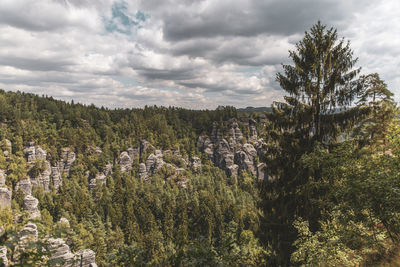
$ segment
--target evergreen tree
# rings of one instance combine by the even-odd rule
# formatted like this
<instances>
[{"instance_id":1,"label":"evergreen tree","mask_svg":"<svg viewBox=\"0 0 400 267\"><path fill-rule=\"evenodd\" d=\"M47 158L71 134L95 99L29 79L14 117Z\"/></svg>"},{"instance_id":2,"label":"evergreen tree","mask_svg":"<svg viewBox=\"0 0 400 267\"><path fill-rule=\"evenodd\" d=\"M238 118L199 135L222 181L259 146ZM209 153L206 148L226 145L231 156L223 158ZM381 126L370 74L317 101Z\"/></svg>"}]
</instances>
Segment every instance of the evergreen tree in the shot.
<instances>
[{"instance_id":1,"label":"evergreen tree","mask_svg":"<svg viewBox=\"0 0 400 267\"><path fill-rule=\"evenodd\" d=\"M310 221L310 230L316 230L320 213L317 198L324 193L313 187L313 183L321 178L321 171L317 169L310 170L303 166L300 159L306 153L311 151L316 144L321 143L328 148L335 143L340 134L350 130L365 112L363 108L351 105L363 88L356 77L361 69L353 69L358 59L354 59L350 44L339 38L336 30L332 28L328 29L319 22L307 32L302 40L296 44L296 49L288 53L294 65L283 65L284 73L278 73L276 79L287 94L284 103L274 103L272 113L268 115L270 121L269 130L269 156L267 164L271 182L265 185L263 189L263 205L265 217L264 238L269 242L275 250L276 256L274 264L281 265L289 265L290 255L293 249L292 244L296 238L297 233L293 226L293 222L296 217L302 217Z\"/></svg>"}]
</instances>

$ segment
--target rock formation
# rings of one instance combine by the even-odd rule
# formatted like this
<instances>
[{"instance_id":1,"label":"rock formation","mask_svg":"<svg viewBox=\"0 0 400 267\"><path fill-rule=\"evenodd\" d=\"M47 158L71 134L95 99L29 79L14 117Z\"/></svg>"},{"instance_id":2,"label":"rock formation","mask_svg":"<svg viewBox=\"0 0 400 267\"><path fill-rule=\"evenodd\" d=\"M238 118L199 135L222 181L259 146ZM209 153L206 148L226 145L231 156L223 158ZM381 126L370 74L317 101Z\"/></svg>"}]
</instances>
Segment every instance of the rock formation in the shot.
<instances>
[{"instance_id":1,"label":"rock formation","mask_svg":"<svg viewBox=\"0 0 400 267\"><path fill-rule=\"evenodd\" d=\"M40 218L41 215L40 212L38 208L38 199L37 199L31 195L27 195L24 199L24 209L29 212L29 214L28 218L31 219Z\"/></svg>"},{"instance_id":2,"label":"rock formation","mask_svg":"<svg viewBox=\"0 0 400 267\"><path fill-rule=\"evenodd\" d=\"M23 244L30 241L37 241L38 239L38 232L36 224L32 223L27 223L19 233L19 243L22 244Z\"/></svg>"},{"instance_id":3,"label":"rock formation","mask_svg":"<svg viewBox=\"0 0 400 267\"><path fill-rule=\"evenodd\" d=\"M2 170L0 170L0 208L4 208L6 207L11 208L12 191L6 187L6 176L4 171Z\"/></svg>"},{"instance_id":4,"label":"rock formation","mask_svg":"<svg viewBox=\"0 0 400 267\"><path fill-rule=\"evenodd\" d=\"M92 267L97 266L95 262L95 258L96 256L95 252L89 249L82 249L84 250L79 250L75 255L75 266L90 267Z\"/></svg>"},{"instance_id":5,"label":"rock formation","mask_svg":"<svg viewBox=\"0 0 400 267\"><path fill-rule=\"evenodd\" d=\"M0 266L4 266L7 267L8 265L7 252L7 248L4 246L0 246Z\"/></svg>"},{"instance_id":6,"label":"rock formation","mask_svg":"<svg viewBox=\"0 0 400 267\"><path fill-rule=\"evenodd\" d=\"M196 170L200 170L201 168L201 159L197 157L192 157L191 166L192 168Z\"/></svg>"},{"instance_id":7,"label":"rock formation","mask_svg":"<svg viewBox=\"0 0 400 267\"><path fill-rule=\"evenodd\" d=\"M261 158L265 155L264 144L265 144L263 140L257 140L258 137L256 127L255 128L256 122L251 119L246 123L249 129L249 135L248 139L245 138L236 120L233 119L229 121L228 137L223 137L217 123L213 123L213 128L210 137L204 135L200 135L197 142L197 146L200 152L205 153L211 161L213 161L216 166L226 171L228 176L237 176L240 171L247 171L261 179L266 175L262 172L258 171L257 158Z\"/></svg>"},{"instance_id":8,"label":"rock formation","mask_svg":"<svg viewBox=\"0 0 400 267\"><path fill-rule=\"evenodd\" d=\"M121 169L121 172L127 172L131 170L132 168L133 160L129 155L127 151L123 151L118 158L116 163L120 165Z\"/></svg>"},{"instance_id":9,"label":"rock formation","mask_svg":"<svg viewBox=\"0 0 400 267\"><path fill-rule=\"evenodd\" d=\"M75 255L71 252L69 247L62 238L49 238L48 241L49 245L48 245L51 255L51 259L50 257L51 262L56 263L57 261L57 263L61 261L63 264L63 266L73 266Z\"/></svg>"},{"instance_id":10,"label":"rock formation","mask_svg":"<svg viewBox=\"0 0 400 267\"><path fill-rule=\"evenodd\" d=\"M14 189L19 190L19 189L24 193L25 197L26 195L30 195L32 192L32 185L31 181L29 177L26 177L22 179L16 184L16 188Z\"/></svg>"}]
</instances>

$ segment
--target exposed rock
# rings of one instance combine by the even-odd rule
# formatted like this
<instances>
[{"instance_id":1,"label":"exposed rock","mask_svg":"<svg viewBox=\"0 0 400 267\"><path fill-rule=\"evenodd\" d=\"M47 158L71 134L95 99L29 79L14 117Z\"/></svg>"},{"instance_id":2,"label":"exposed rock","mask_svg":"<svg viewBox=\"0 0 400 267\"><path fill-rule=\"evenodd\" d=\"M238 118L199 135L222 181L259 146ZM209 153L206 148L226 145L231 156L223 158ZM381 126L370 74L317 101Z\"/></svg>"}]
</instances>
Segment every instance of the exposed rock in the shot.
<instances>
[{"instance_id":1,"label":"exposed rock","mask_svg":"<svg viewBox=\"0 0 400 267\"><path fill-rule=\"evenodd\" d=\"M149 148L152 148L152 145L146 140L141 140L140 143L140 149L139 154L140 152L140 158L142 158L144 153L146 153Z\"/></svg>"},{"instance_id":2,"label":"exposed rock","mask_svg":"<svg viewBox=\"0 0 400 267\"><path fill-rule=\"evenodd\" d=\"M89 189L94 189L96 187L97 183L104 184L106 183L106 176L102 173L98 173L95 178L93 178L90 180Z\"/></svg>"},{"instance_id":3,"label":"exposed rock","mask_svg":"<svg viewBox=\"0 0 400 267\"><path fill-rule=\"evenodd\" d=\"M235 155L235 162L239 167L239 171L242 170L249 171L254 175L256 175L255 161L256 155L257 157L257 152L254 147L250 144L244 144L240 151L238 151Z\"/></svg>"},{"instance_id":4,"label":"exposed rock","mask_svg":"<svg viewBox=\"0 0 400 267\"><path fill-rule=\"evenodd\" d=\"M84 250L79 250L75 255L75 265L78 266L86 267L97 266L92 264L95 264L95 256L96 256L95 252L89 249L82 249Z\"/></svg>"},{"instance_id":5,"label":"exposed rock","mask_svg":"<svg viewBox=\"0 0 400 267\"><path fill-rule=\"evenodd\" d=\"M236 120L234 119L233 119L229 121L229 126L230 144L233 149L233 147L234 145L241 142L243 135L241 130Z\"/></svg>"},{"instance_id":6,"label":"exposed rock","mask_svg":"<svg viewBox=\"0 0 400 267\"><path fill-rule=\"evenodd\" d=\"M139 177L142 180L146 178L147 177L147 173L146 166L144 163L140 163L139 166L139 171L138 169Z\"/></svg>"},{"instance_id":7,"label":"exposed rock","mask_svg":"<svg viewBox=\"0 0 400 267\"><path fill-rule=\"evenodd\" d=\"M70 226L69 220L64 217L61 217L58 223L65 226L67 228L71 227Z\"/></svg>"},{"instance_id":8,"label":"exposed rock","mask_svg":"<svg viewBox=\"0 0 400 267\"><path fill-rule=\"evenodd\" d=\"M7 267L8 266L7 251L7 247L3 246L0 246L0 265L3 266Z\"/></svg>"},{"instance_id":9,"label":"exposed rock","mask_svg":"<svg viewBox=\"0 0 400 267\"><path fill-rule=\"evenodd\" d=\"M51 169L50 163L48 161L44 161L44 171L41 173L36 177L31 177L31 182L33 187L35 188L41 186L42 186L45 192L48 192L49 190ZM42 160L41 157L40 160Z\"/></svg>"},{"instance_id":10,"label":"exposed rock","mask_svg":"<svg viewBox=\"0 0 400 267\"><path fill-rule=\"evenodd\" d=\"M112 170L113 166L112 163L108 162L105 167L104 170L104 174L105 176L109 176L112 175Z\"/></svg>"},{"instance_id":11,"label":"exposed rock","mask_svg":"<svg viewBox=\"0 0 400 267\"><path fill-rule=\"evenodd\" d=\"M53 185L56 190L62 185L62 177L60 171L61 170L57 167L52 167L51 170L52 170L51 173L52 181Z\"/></svg>"},{"instance_id":12,"label":"exposed rock","mask_svg":"<svg viewBox=\"0 0 400 267\"><path fill-rule=\"evenodd\" d=\"M60 174L65 173L67 177L68 175L69 177L71 167L72 167L74 162L76 159L76 154L67 147L62 149L61 157L60 161L57 162L57 166L59 169Z\"/></svg>"},{"instance_id":13,"label":"exposed rock","mask_svg":"<svg viewBox=\"0 0 400 267\"><path fill-rule=\"evenodd\" d=\"M30 195L32 192L32 184L30 178L26 177L26 178L20 180L16 185L16 190L21 189L21 190L24 194L26 197L26 195Z\"/></svg>"},{"instance_id":14,"label":"exposed rock","mask_svg":"<svg viewBox=\"0 0 400 267\"><path fill-rule=\"evenodd\" d=\"M27 159L28 164L29 163L33 163L37 160L46 160L47 156L47 151L43 149L43 148L39 146L35 146L35 144L34 142L30 142L28 147L26 147L23 151Z\"/></svg>"},{"instance_id":15,"label":"exposed rock","mask_svg":"<svg viewBox=\"0 0 400 267\"><path fill-rule=\"evenodd\" d=\"M5 138L3 142L4 146L3 148L6 149L4 150L10 153L12 153L12 144L10 140L6 139Z\"/></svg>"},{"instance_id":16,"label":"exposed rock","mask_svg":"<svg viewBox=\"0 0 400 267\"><path fill-rule=\"evenodd\" d=\"M51 255L51 262L56 262L61 261L64 263L63 266L72 266L72 265L74 261L74 255L70 250L69 246L67 245L63 239L59 238L49 238L48 241L48 247L50 251Z\"/></svg>"},{"instance_id":17,"label":"exposed rock","mask_svg":"<svg viewBox=\"0 0 400 267\"><path fill-rule=\"evenodd\" d=\"M28 241L37 241L38 239L38 232L36 224L31 223L27 223L19 233L19 241L20 243L24 243Z\"/></svg>"},{"instance_id":18,"label":"exposed rock","mask_svg":"<svg viewBox=\"0 0 400 267\"><path fill-rule=\"evenodd\" d=\"M121 172L127 172L131 170L132 168L133 161L131 157L129 156L128 152L125 151L121 153L117 160L117 164L119 164L121 168Z\"/></svg>"},{"instance_id":19,"label":"exposed rock","mask_svg":"<svg viewBox=\"0 0 400 267\"><path fill-rule=\"evenodd\" d=\"M230 166L234 164L234 155L231 151L229 144L225 139L222 139L218 144L215 153L215 161L216 165L225 170Z\"/></svg>"},{"instance_id":20,"label":"exposed rock","mask_svg":"<svg viewBox=\"0 0 400 267\"><path fill-rule=\"evenodd\" d=\"M221 131L217 122L213 122L213 126L211 134L211 140L215 143L219 142L223 137Z\"/></svg>"},{"instance_id":21,"label":"exposed rock","mask_svg":"<svg viewBox=\"0 0 400 267\"><path fill-rule=\"evenodd\" d=\"M229 166L227 170L228 177L229 176L237 177L238 176L239 166L236 164L232 164L234 165Z\"/></svg>"},{"instance_id":22,"label":"exposed rock","mask_svg":"<svg viewBox=\"0 0 400 267\"><path fill-rule=\"evenodd\" d=\"M29 213L29 217L27 218L31 219L40 218L41 215L39 210L38 207L38 199L30 195L27 195L24 199L24 209L28 211Z\"/></svg>"},{"instance_id":23,"label":"exposed rock","mask_svg":"<svg viewBox=\"0 0 400 267\"><path fill-rule=\"evenodd\" d=\"M197 157L192 157L191 167L196 170L197 170L201 169L202 165L201 167L201 159Z\"/></svg>"},{"instance_id":24,"label":"exposed rock","mask_svg":"<svg viewBox=\"0 0 400 267\"><path fill-rule=\"evenodd\" d=\"M255 140L256 142L258 137L257 133L256 126L256 121L252 119L250 119L249 122L249 126L250 136L249 141L255 142Z\"/></svg>"},{"instance_id":25,"label":"exposed rock","mask_svg":"<svg viewBox=\"0 0 400 267\"><path fill-rule=\"evenodd\" d=\"M6 207L11 208L11 205L12 191L10 190L6 187L0 187L0 208L4 208Z\"/></svg>"},{"instance_id":26,"label":"exposed rock","mask_svg":"<svg viewBox=\"0 0 400 267\"><path fill-rule=\"evenodd\" d=\"M261 180L266 180L268 179L268 175L265 173L265 169L266 165L265 163L261 163L257 165L257 178Z\"/></svg>"},{"instance_id":27,"label":"exposed rock","mask_svg":"<svg viewBox=\"0 0 400 267\"><path fill-rule=\"evenodd\" d=\"M210 139L207 137L203 135L200 135L197 144L197 148L198 148L200 152L202 152L206 153L209 159L213 161L214 159L214 146Z\"/></svg>"},{"instance_id":28,"label":"exposed rock","mask_svg":"<svg viewBox=\"0 0 400 267\"><path fill-rule=\"evenodd\" d=\"M149 176L150 173L153 174L159 170L165 163L162 157L163 157L163 153L162 155L161 151L155 151L156 154L150 154L146 161L145 166L146 164L146 171Z\"/></svg>"},{"instance_id":29,"label":"exposed rock","mask_svg":"<svg viewBox=\"0 0 400 267\"><path fill-rule=\"evenodd\" d=\"M5 185L6 179L6 175L4 171L5 170L1 170L0 168L0 187L6 186Z\"/></svg>"}]
</instances>

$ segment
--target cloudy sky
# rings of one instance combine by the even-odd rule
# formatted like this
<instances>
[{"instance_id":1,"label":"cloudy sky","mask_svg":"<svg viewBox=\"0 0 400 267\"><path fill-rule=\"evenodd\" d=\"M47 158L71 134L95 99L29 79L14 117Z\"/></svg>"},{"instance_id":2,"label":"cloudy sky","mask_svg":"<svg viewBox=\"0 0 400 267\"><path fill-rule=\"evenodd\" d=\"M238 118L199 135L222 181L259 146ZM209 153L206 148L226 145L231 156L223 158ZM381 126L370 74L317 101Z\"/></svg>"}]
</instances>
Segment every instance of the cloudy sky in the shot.
<instances>
[{"instance_id":1,"label":"cloudy sky","mask_svg":"<svg viewBox=\"0 0 400 267\"><path fill-rule=\"evenodd\" d=\"M271 105L272 101L281 99L283 93L274 80L276 72L280 71L281 63L289 63L288 52L310 27L319 20L323 23L337 28L340 36L349 40L364 74L377 71L396 95L396 100L400 101L400 0L373 0L367 1L343 0L133 0L0 0L0 88L49 95L62 99L110 107L141 107L149 105L179 106L189 108L214 108L220 105L232 105L238 107Z\"/></svg>"}]
</instances>

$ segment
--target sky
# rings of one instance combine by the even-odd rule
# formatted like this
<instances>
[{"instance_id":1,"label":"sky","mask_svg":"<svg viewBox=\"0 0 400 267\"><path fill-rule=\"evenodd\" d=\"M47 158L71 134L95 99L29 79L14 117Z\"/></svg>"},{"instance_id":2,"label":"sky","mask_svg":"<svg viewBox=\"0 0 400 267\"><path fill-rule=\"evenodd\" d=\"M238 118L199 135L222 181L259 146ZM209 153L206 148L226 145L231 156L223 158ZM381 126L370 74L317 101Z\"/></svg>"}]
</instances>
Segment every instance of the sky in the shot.
<instances>
[{"instance_id":1,"label":"sky","mask_svg":"<svg viewBox=\"0 0 400 267\"><path fill-rule=\"evenodd\" d=\"M400 1L395 0L233 0L30 0L0 0L0 88L9 91L19 91L51 96L59 99L112 108L129 108L149 105L176 106L194 109L213 109L220 105L240 107L255 106L268 106L274 101L281 101L284 93L275 80L276 73L282 70L282 64L290 64L288 51L293 50L306 31L319 20L328 26L337 28L339 36L349 40L363 74L377 72L395 95L395 100L400 101Z\"/></svg>"}]
</instances>

